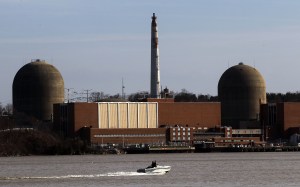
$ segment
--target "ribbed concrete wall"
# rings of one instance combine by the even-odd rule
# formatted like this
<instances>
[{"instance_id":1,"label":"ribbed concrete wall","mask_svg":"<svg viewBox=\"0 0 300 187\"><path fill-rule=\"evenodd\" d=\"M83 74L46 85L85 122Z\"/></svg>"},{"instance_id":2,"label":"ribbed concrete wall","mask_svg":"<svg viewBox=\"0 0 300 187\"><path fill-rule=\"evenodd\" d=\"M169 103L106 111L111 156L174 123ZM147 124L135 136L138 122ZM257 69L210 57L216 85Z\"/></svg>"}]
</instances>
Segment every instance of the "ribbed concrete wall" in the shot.
<instances>
[{"instance_id":1,"label":"ribbed concrete wall","mask_svg":"<svg viewBox=\"0 0 300 187\"><path fill-rule=\"evenodd\" d=\"M99 128L101 129L110 128L108 129L121 128L157 128L158 124L158 119L157 103L123 103L125 102L119 103L108 103L102 102L98 104L98 108Z\"/></svg>"}]
</instances>

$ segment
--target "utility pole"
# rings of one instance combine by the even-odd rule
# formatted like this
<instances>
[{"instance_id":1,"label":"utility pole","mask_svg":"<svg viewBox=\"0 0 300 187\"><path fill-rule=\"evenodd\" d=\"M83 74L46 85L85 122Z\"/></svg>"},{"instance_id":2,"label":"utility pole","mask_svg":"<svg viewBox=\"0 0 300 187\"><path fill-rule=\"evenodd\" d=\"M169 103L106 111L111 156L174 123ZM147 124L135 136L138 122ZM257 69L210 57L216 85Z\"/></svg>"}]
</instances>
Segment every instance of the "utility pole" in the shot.
<instances>
[{"instance_id":1,"label":"utility pole","mask_svg":"<svg viewBox=\"0 0 300 187\"><path fill-rule=\"evenodd\" d=\"M88 103L89 101L89 91L93 90L91 89L86 89L88 90L83 90L85 91L84 94L88 95L86 96L87 100Z\"/></svg>"},{"instance_id":2,"label":"utility pole","mask_svg":"<svg viewBox=\"0 0 300 187\"><path fill-rule=\"evenodd\" d=\"M122 79L122 98L125 99L125 94L124 90L125 88L123 78Z\"/></svg>"}]
</instances>

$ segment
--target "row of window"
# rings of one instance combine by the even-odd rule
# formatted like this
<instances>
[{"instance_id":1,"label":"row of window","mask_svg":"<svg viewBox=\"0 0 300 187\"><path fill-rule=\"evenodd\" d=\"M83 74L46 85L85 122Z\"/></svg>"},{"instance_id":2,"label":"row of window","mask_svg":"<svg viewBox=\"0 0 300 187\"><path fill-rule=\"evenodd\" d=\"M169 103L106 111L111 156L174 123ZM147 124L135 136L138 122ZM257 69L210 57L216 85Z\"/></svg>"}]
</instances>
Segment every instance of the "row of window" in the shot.
<instances>
[{"instance_id":1,"label":"row of window","mask_svg":"<svg viewBox=\"0 0 300 187\"><path fill-rule=\"evenodd\" d=\"M179 137L181 134L179 131L177 134ZM182 135L185 136L186 134L187 133L183 132ZM173 136L177 135L176 134L177 133L173 132ZM190 136L190 132L188 132L188 136Z\"/></svg>"},{"instance_id":2,"label":"row of window","mask_svg":"<svg viewBox=\"0 0 300 187\"><path fill-rule=\"evenodd\" d=\"M175 138L177 137L173 137L172 140L175 141L180 141L182 139L179 137ZM186 139L186 137L183 137L182 140L185 141ZM187 140L190 140L190 137L188 137Z\"/></svg>"},{"instance_id":3,"label":"row of window","mask_svg":"<svg viewBox=\"0 0 300 187\"><path fill-rule=\"evenodd\" d=\"M219 142L250 142L250 140L222 140Z\"/></svg>"},{"instance_id":4,"label":"row of window","mask_svg":"<svg viewBox=\"0 0 300 187\"><path fill-rule=\"evenodd\" d=\"M94 135L95 138L100 138L115 137L113 138L118 137L122 138L125 137L165 137L165 134L97 134L99 135Z\"/></svg>"},{"instance_id":5,"label":"row of window","mask_svg":"<svg viewBox=\"0 0 300 187\"><path fill-rule=\"evenodd\" d=\"M261 134L261 130L253 130L255 131L251 130L234 130L233 129L232 134Z\"/></svg>"},{"instance_id":6,"label":"row of window","mask_svg":"<svg viewBox=\"0 0 300 187\"><path fill-rule=\"evenodd\" d=\"M186 129L187 128L181 128L177 128L178 131L180 131L180 129L182 129L182 131L186 131ZM174 132L176 129L176 128L172 128ZM188 128L187 129L189 131L192 129ZM195 129L194 127L193 129Z\"/></svg>"},{"instance_id":7,"label":"row of window","mask_svg":"<svg viewBox=\"0 0 300 187\"><path fill-rule=\"evenodd\" d=\"M193 129L195 130L196 128L195 127L191 128L180 127L176 128L172 128L174 132L177 128L177 131L181 131L179 130L182 129L182 131L186 131L186 128L189 132L192 128ZM200 130L204 129L205 130L209 129L206 127L201 128L203 127L201 127L199 127L196 129Z\"/></svg>"}]
</instances>

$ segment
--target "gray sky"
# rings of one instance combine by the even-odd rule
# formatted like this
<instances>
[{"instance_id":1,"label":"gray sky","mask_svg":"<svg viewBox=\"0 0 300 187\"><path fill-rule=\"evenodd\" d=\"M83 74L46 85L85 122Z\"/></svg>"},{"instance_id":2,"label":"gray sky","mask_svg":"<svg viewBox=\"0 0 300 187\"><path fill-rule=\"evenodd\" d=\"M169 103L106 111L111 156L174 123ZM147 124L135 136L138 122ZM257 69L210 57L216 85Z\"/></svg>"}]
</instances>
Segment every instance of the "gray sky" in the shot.
<instances>
[{"instance_id":1,"label":"gray sky","mask_svg":"<svg viewBox=\"0 0 300 187\"><path fill-rule=\"evenodd\" d=\"M64 79L66 88L73 88L79 92L89 89L110 94L121 93L122 76L124 78L126 94L150 90L150 29L152 13L156 13L158 20L161 78L161 85L177 92L184 88L190 92L217 95L217 87L219 79L226 69L241 62L257 68L266 80L267 92L294 92L300 90L300 75L299 71L300 47L300 1L292 0L253 0L249 1L237 0L191 0L187 1L179 0L153 0L149 1L131 0L0 0L0 102L4 104L12 102L12 85L14 76L21 67L33 59L43 59L52 64L60 71Z\"/></svg>"}]
</instances>

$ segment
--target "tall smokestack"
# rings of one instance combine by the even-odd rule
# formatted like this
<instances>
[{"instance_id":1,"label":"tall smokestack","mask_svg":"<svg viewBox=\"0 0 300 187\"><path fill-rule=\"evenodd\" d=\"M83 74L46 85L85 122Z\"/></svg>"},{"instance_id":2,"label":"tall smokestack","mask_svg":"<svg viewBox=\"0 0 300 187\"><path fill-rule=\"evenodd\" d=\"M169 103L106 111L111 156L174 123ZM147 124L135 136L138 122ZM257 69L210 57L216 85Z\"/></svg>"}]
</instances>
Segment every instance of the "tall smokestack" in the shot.
<instances>
[{"instance_id":1,"label":"tall smokestack","mask_svg":"<svg viewBox=\"0 0 300 187\"><path fill-rule=\"evenodd\" d=\"M160 77L159 58L158 39L158 35L156 18L157 18L153 12L151 27L151 88L150 92L151 98L160 98Z\"/></svg>"}]
</instances>

